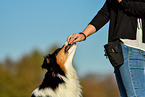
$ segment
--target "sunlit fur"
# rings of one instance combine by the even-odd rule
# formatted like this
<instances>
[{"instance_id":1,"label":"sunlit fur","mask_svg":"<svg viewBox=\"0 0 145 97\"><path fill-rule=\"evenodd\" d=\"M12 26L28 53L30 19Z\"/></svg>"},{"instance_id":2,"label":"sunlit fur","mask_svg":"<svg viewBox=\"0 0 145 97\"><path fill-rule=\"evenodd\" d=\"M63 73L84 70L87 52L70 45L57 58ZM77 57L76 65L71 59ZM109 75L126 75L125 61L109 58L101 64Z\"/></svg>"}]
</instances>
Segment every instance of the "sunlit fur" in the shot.
<instances>
[{"instance_id":1,"label":"sunlit fur","mask_svg":"<svg viewBox=\"0 0 145 97\"><path fill-rule=\"evenodd\" d=\"M53 88L49 86L50 87L46 87L41 89L40 88L41 85L33 91L32 96L33 97L81 97L81 86L80 86L78 77L76 72L72 64L73 57L75 53L76 47L77 47L75 43L73 46L67 51L69 52L65 52L65 48L67 44L67 41L64 46L59 50L55 56L56 56L55 59L56 57L56 62L59 66L62 71L62 73L61 74L57 73L52 73L53 77L55 77L60 78L58 79L63 81L60 81L60 82L56 88L54 86ZM51 62L48 57L47 61L48 63ZM64 76L63 74L64 71ZM49 79L48 80L49 82Z\"/></svg>"}]
</instances>

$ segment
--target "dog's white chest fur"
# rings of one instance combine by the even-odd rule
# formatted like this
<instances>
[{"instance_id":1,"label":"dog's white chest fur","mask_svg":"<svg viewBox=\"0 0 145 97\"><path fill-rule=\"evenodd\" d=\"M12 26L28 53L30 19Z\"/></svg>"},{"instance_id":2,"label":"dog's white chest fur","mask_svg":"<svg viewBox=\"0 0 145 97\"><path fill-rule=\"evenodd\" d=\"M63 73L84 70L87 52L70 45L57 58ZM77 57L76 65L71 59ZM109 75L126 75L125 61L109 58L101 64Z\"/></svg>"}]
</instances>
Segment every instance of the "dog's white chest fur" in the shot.
<instances>
[{"instance_id":1,"label":"dog's white chest fur","mask_svg":"<svg viewBox=\"0 0 145 97\"><path fill-rule=\"evenodd\" d=\"M53 97L81 97L81 86L80 86L78 78L76 73L74 69L71 67L68 74L65 76L68 78L66 78L62 76L61 76L65 82L64 84L60 84L56 90L50 89L52 88L47 88L39 90L39 88L36 89L36 91L35 89L33 93L39 97L39 96L46 97L50 97L48 96Z\"/></svg>"}]
</instances>

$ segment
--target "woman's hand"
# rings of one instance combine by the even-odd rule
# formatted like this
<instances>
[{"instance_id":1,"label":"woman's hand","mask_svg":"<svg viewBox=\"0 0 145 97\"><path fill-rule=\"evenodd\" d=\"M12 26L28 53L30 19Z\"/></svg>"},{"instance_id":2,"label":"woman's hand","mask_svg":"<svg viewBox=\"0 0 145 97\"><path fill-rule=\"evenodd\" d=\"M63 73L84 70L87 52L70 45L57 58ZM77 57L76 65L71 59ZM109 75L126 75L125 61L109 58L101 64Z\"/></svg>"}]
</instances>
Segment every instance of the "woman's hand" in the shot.
<instances>
[{"instance_id":1,"label":"woman's hand","mask_svg":"<svg viewBox=\"0 0 145 97\"><path fill-rule=\"evenodd\" d=\"M83 34L75 33L73 35L69 35L67 39L68 43L69 44L73 44L73 43L82 41L86 38Z\"/></svg>"},{"instance_id":2,"label":"woman's hand","mask_svg":"<svg viewBox=\"0 0 145 97\"><path fill-rule=\"evenodd\" d=\"M74 33L73 35L69 35L67 39L68 43L71 44L73 43L82 41L86 39L86 37L87 37L97 31L96 30L96 29L93 25L89 24L84 30L82 33Z\"/></svg>"}]
</instances>

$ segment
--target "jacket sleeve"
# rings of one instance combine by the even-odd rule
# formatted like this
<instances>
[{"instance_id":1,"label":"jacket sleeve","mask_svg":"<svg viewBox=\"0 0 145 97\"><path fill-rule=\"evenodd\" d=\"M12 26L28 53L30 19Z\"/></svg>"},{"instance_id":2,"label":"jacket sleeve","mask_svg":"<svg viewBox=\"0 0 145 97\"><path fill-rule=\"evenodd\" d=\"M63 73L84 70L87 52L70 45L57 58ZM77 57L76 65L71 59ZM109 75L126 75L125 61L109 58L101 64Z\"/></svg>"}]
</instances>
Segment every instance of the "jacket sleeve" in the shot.
<instances>
[{"instance_id":1,"label":"jacket sleeve","mask_svg":"<svg viewBox=\"0 0 145 97\"><path fill-rule=\"evenodd\" d=\"M89 24L93 25L96 29L96 31L97 31L109 21L109 6L107 4L107 0L106 0L105 4L103 6L92 20Z\"/></svg>"},{"instance_id":2,"label":"jacket sleeve","mask_svg":"<svg viewBox=\"0 0 145 97\"><path fill-rule=\"evenodd\" d=\"M121 7L127 15L128 14L138 17L136 18L145 18L145 0L139 1L128 1L122 0L120 3Z\"/></svg>"}]
</instances>

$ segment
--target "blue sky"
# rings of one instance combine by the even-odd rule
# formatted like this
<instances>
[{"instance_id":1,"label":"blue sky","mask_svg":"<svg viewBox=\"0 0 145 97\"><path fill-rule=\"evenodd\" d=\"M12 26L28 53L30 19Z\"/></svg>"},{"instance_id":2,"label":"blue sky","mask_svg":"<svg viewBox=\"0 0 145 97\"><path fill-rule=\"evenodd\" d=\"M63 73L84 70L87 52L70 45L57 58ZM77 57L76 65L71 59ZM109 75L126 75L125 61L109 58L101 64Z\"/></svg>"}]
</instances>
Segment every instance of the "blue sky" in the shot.
<instances>
[{"instance_id":1,"label":"blue sky","mask_svg":"<svg viewBox=\"0 0 145 97\"><path fill-rule=\"evenodd\" d=\"M96 14L98 11L103 5L105 1L106 0L1 0L0 3L0 61L2 61L8 56L15 60L21 59L23 55L28 54L32 51L36 49L40 50L41 52L45 52L48 50L55 44L59 45L61 47L65 42L67 37L71 34L83 31L84 29ZM81 42L77 43L78 47L74 58L74 63L79 75L84 75L88 73L102 73L104 74L113 73L113 69L110 64L108 60L104 57L104 50L103 45L107 43L108 28L108 24L104 26L104 27L94 34L88 37L86 41Z\"/></svg>"}]
</instances>

